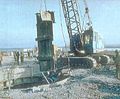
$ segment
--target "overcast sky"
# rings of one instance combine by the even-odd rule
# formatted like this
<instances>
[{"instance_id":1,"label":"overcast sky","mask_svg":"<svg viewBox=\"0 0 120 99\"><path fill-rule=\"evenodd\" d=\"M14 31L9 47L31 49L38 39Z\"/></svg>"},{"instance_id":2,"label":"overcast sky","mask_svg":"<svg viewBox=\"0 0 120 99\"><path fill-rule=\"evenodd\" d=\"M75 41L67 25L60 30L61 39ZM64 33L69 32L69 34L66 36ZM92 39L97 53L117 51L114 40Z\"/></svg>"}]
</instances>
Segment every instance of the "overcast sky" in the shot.
<instances>
[{"instance_id":1,"label":"overcast sky","mask_svg":"<svg viewBox=\"0 0 120 99\"><path fill-rule=\"evenodd\" d=\"M13 48L34 47L36 44L35 37L36 39L36 18L35 13L39 12L40 9L44 9L44 3L40 1L43 1L44 0L0 0L0 48ZM100 33L102 36L104 40L105 44L120 44L120 0L86 0L89 2L87 2L89 7L91 19L92 21L94 30ZM53 10L55 13L56 22L54 25L54 42L55 44L60 46L64 46L64 44L61 32L60 22L59 13L60 15L59 6L59 0L46 0L46 5L48 10ZM69 43L68 36L66 30L64 21L63 20L64 32L67 43ZM82 3L79 4L81 5L79 5L81 9L83 8Z\"/></svg>"}]
</instances>

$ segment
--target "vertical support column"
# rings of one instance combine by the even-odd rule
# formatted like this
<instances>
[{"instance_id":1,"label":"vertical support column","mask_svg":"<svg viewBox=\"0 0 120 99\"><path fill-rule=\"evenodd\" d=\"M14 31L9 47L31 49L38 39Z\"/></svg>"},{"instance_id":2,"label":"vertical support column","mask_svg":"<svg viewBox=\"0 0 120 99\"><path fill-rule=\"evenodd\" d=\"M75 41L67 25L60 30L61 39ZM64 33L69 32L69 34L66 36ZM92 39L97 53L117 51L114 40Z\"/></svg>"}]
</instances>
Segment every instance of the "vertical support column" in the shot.
<instances>
[{"instance_id":1,"label":"vertical support column","mask_svg":"<svg viewBox=\"0 0 120 99\"><path fill-rule=\"evenodd\" d=\"M53 27L54 17L54 13L49 11L45 11L45 12L38 13L36 14L37 20L37 37L36 41L38 42L38 58L40 67L40 71L48 71L52 69L53 69L54 64L53 57L53 49L54 51L52 42L53 40Z\"/></svg>"}]
</instances>

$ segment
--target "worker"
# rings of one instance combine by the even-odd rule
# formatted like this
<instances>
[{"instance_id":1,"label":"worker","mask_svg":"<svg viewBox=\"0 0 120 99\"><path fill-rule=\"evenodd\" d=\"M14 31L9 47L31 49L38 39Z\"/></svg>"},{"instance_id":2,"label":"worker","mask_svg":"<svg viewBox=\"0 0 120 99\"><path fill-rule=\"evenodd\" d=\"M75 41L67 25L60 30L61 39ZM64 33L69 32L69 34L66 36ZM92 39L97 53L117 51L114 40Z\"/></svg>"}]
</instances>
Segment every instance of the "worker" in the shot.
<instances>
[{"instance_id":1,"label":"worker","mask_svg":"<svg viewBox=\"0 0 120 99\"><path fill-rule=\"evenodd\" d=\"M30 57L30 51L29 50L27 51L28 57L29 59Z\"/></svg>"},{"instance_id":2,"label":"worker","mask_svg":"<svg viewBox=\"0 0 120 99\"><path fill-rule=\"evenodd\" d=\"M115 59L116 71L116 75L117 79L120 79L120 58L119 51L117 49L115 52Z\"/></svg>"},{"instance_id":3,"label":"worker","mask_svg":"<svg viewBox=\"0 0 120 99\"><path fill-rule=\"evenodd\" d=\"M1 51L0 53L0 67L2 64L3 57Z\"/></svg>"},{"instance_id":4,"label":"worker","mask_svg":"<svg viewBox=\"0 0 120 99\"><path fill-rule=\"evenodd\" d=\"M13 52L15 62L16 60L17 62L16 52L17 51Z\"/></svg>"},{"instance_id":5,"label":"worker","mask_svg":"<svg viewBox=\"0 0 120 99\"><path fill-rule=\"evenodd\" d=\"M118 57L119 55L119 51L117 50L115 50L115 57Z\"/></svg>"},{"instance_id":6,"label":"worker","mask_svg":"<svg viewBox=\"0 0 120 99\"><path fill-rule=\"evenodd\" d=\"M22 51L20 54L21 63L25 62L24 61L24 53Z\"/></svg>"},{"instance_id":7,"label":"worker","mask_svg":"<svg viewBox=\"0 0 120 99\"><path fill-rule=\"evenodd\" d=\"M19 51L17 51L16 54L17 63L19 66Z\"/></svg>"}]
</instances>

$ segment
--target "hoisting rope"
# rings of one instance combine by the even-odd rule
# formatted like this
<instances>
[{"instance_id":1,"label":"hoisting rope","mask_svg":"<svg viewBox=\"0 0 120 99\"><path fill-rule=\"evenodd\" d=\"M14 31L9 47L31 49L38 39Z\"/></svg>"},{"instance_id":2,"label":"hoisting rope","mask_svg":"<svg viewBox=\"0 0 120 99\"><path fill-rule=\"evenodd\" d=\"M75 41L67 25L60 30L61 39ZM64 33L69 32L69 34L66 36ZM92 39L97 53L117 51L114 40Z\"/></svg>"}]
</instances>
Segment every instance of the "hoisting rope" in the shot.
<instances>
[{"instance_id":1,"label":"hoisting rope","mask_svg":"<svg viewBox=\"0 0 120 99\"><path fill-rule=\"evenodd\" d=\"M91 27L92 27L92 23L89 13L89 11L86 0L83 0L85 7L85 13L84 17L87 16L88 21L87 25Z\"/></svg>"},{"instance_id":2,"label":"hoisting rope","mask_svg":"<svg viewBox=\"0 0 120 99\"><path fill-rule=\"evenodd\" d=\"M86 30L85 23L86 25L85 21L85 18L86 14L84 14L84 17L82 25L83 26L82 29L85 30Z\"/></svg>"},{"instance_id":3,"label":"hoisting rope","mask_svg":"<svg viewBox=\"0 0 120 99\"><path fill-rule=\"evenodd\" d=\"M42 4L43 4L42 0L40 0L40 13L42 10Z\"/></svg>"},{"instance_id":4,"label":"hoisting rope","mask_svg":"<svg viewBox=\"0 0 120 99\"><path fill-rule=\"evenodd\" d=\"M64 42L66 51L67 51L67 46L64 33L63 32L63 26L62 21L61 8L61 0L59 0L59 14L60 20L61 30Z\"/></svg>"},{"instance_id":5,"label":"hoisting rope","mask_svg":"<svg viewBox=\"0 0 120 99\"><path fill-rule=\"evenodd\" d=\"M46 0L44 0L45 11L47 11Z\"/></svg>"},{"instance_id":6,"label":"hoisting rope","mask_svg":"<svg viewBox=\"0 0 120 99\"><path fill-rule=\"evenodd\" d=\"M61 6L61 0L59 0L59 14L60 20L61 30L64 42L66 51L67 51L67 46L64 33L63 32L63 26L62 21L61 8L62 4ZM68 54L67 52L67 56L66 56L68 60L68 64L67 67L69 68L68 71L69 75L71 70L70 67L70 60L68 56Z\"/></svg>"},{"instance_id":7,"label":"hoisting rope","mask_svg":"<svg viewBox=\"0 0 120 99\"><path fill-rule=\"evenodd\" d=\"M84 27L84 15L83 17L82 12L80 8L80 1L78 0L76 0L76 3L78 3L78 11L80 16L81 22L81 28L82 32L85 30L83 29Z\"/></svg>"},{"instance_id":8,"label":"hoisting rope","mask_svg":"<svg viewBox=\"0 0 120 99\"><path fill-rule=\"evenodd\" d=\"M44 10L47 11L46 0L40 0L40 11ZM44 8L43 6L44 3Z\"/></svg>"},{"instance_id":9,"label":"hoisting rope","mask_svg":"<svg viewBox=\"0 0 120 99\"><path fill-rule=\"evenodd\" d=\"M79 0L76 1L78 2L78 10L80 12L80 16L82 20L82 22L81 22L82 24L81 27L82 27L82 31L86 30L87 27L86 27L88 25L88 26L92 26L92 22L89 14L89 11L86 0L83 0L83 3L85 7L85 12L83 16L81 11L81 13L80 6L79 5L81 5L79 4ZM87 20L89 21L87 22ZM86 24L88 24L86 25ZM87 19L86 19L87 18Z\"/></svg>"}]
</instances>

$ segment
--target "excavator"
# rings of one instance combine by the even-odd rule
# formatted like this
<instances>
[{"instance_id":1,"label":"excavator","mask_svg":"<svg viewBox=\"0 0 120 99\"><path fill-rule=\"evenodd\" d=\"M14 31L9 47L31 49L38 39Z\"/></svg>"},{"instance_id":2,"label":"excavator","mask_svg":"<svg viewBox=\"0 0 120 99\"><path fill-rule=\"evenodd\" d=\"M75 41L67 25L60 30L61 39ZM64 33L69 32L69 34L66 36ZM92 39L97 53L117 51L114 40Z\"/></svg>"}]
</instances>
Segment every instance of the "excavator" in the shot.
<instances>
[{"instance_id":1,"label":"excavator","mask_svg":"<svg viewBox=\"0 0 120 99\"><path fill-rule=\"evenodd\" d=\"M84 20L80 20L80 17L78 7L78 2L75 0L61 0L62 7L64 16L67 29L69 35L70 43L70 51L68 56L66 57L62 57L58 58L57 63L57 67L59 68L63 66L68 67L68 66L72 68L83 68L85 69L95 67L100 63L105 65L106 64L109 62L109 58L108 56L103 54L102 51L104 50L104 46L102 40L102 39L98 33L93 30L93 28L89 13L89 11L86 0L82 0L84 1L85 8L85 12L84 16L86 17L88 21L86 25L86 26L83 27L81 24L83 22L84 24Z\"/></svg>"}]
</instances>

